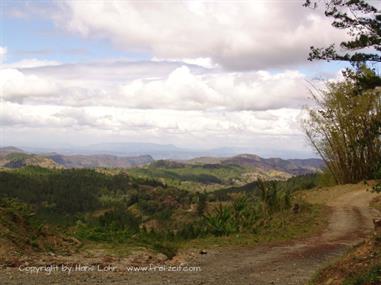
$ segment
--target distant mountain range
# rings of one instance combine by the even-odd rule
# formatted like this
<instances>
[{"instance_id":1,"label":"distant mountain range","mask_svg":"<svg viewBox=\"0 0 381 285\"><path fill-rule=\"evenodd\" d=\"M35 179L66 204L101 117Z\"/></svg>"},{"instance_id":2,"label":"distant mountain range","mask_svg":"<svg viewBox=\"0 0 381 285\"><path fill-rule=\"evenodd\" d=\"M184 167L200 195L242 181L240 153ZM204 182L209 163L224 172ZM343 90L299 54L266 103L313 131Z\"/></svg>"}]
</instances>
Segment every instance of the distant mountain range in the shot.
<instances>
[{"instance_id":1,"label":"distant mountain range","mask_svg":"<svg viewBox=\"0 0 381 285\"><path fill-rule=\"evenodd\" d=\"M278 171L286 173L290 175L299 175L318 171L325 166L322 160L313 158L309 159L295 159L265 158L252 154L243 154L226 157L220 157L206 156L195 158L188 160L159 160L155 161L150 154L131 156L119 156L107 154L100 154L86 155L82 154L72 155L67 155L55 153L36 154L28 152L16 147L4 147L0 149L0 167L17 168L28 165L33 165L52 168L94 168L98 167L115 168L127 168L144 166L149 164L153 167L163 168L177 168L189 165L201 164L210 167L215 167L219 165L238 165L242 167L247 167L264 171ZM177 147L170 145L164 145L155 149L161 151L166 152ZM149 146L143 145L134 147L144 150Z\"/></svg>"},{"instance_id":2,"label":"distant mountain range","mask_svg":"<svg viewBox=\"0 0 381 285\"><path fill-rule=\"evenodd\" d=\"M94 144L86 146L70 146L58 148L49 148L21 147L26 151L33 153L57 153L65 155L103 155L105 154L117 156L132 156L151 155L155 160L162 159L184 160L207 156L210 157L229 157L245 153L255 153L267 157L284 157L286 154L286 158L303 158L307 155L303 151L294 153L284 152L286 153L274 152L254 147L250 148L246 147L225 147L208 149L188 148L184 148L169 144L141 143L143 142L128 142L126 143L106 143Z\"/></svg>"},{"instance_id":3,"label":"distant mountain range","mask_svg":"<svg viewBox=\"0 0 381 285\"><path fill-rule=\"evenodd\" d=\"M258 168L264 171L271 171L275 170L280 171L294 175L300 175L315 172L322 169L324 166L324 162L320 159L311 158L309 159L292 159L270 158L263 158L256 155L250 154L242 154L227 158L202 157L190 160L189 162L193 164L213 164L234 165L238 165L244 167Z\"/></svg>"},{"instance_id":4,"label":"distant mountain range","mask_svg":"<svg viewBox=\"0 0 381 285\"><path fill-rule=\"evenodd\" d=\"M3 148L0 148L0 167L17 168L24 166L31 165L53 168L94 168L98 167L117 168L127 168L143 166L154 161L152 157L148 155L135 156L131 157L121 157L110 155L63 155L55 153L39 154L28 153L19 148L11 147L7 147Z\"/></svg>"},{"instance_id":5,"label":"distant mountain range","mask_svg":"<svg viewBox=\"0 0 381 285\"><path fill-rule=\"evenodd\" d=\"M88 155L107 154L117 156L134 156L149 155L156 159L189 159L204 156L230 156L241 153L243 152L238 149L232 148L219 148L207 150L201 150L181 148L171 144L137 143L109 143L95 144L84 147L73 147L60 149L38 148L25 147L24 149L29 152L36 153L43 153L56 152L67 155L75 155L79 154L84 155Z\"/></svg>"}]
</instances>

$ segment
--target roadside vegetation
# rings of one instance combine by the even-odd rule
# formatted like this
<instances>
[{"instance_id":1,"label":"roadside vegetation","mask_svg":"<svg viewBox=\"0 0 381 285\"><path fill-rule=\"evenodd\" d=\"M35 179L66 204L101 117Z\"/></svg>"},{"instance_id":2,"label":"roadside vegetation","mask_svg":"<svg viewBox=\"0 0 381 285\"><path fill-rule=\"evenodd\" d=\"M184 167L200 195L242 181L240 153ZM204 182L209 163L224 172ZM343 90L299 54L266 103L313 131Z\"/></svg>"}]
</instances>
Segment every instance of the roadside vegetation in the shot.
<instances>
[{"instance_id":1,"label":"roadside vegetation","mask_svg":"<svg viewBox=\"0 0 381 285\"><path fill-rule=\"evenodd\" d=\"M333 83L328 83L325 90L319 92L312 96L318 108L309 110L309 118L305 123L305 131L312 145L324 160L335 181L340 184L351 183L355 183L365 179L372 179L380 166L381 156L380 124L381 120L381 89L365 86L362 80L366 82L378 80L381 80L375 72L363 66L358 71L358 75L350 71L346 76L344 81Z\"/></svg>"},{"instance_id":2,"label":"roadside vegetation","mask_svg":"<svg viewBox=\"0 0 381 285\"><path fill-rule=\"evenodd\" d=\"M347 40L340 43L340 49L334 44L327 47L312 47L309 56L309 60L343 61L351 64L352 68L347 68L342 74L344 79L334 82L328 82L323 89L312 88L311 92L315 107L308 109L309 117L304 122L305 133L311 144L327 165L327 169L336 184L356 183L368 179L375 179L379 181L381 172L381 78L379 72L378 65L381 61L381 17L377 6L371 1L336 1L332 0L322 1L306 0L304 6L315 9L322 6L325 11L325 16L331 19L333 27L347 31L348 36ZM317 273L311 284L342 284L346 285L381 284L381 247L379 233L351 250L347 255ZM371 204L380 211L379 198ZM381 192L381 184L376 184L372 189L377 192Z\"/></svg>"},{"instance_id":3,"label":"roadside vegetation","mask_svg":"<svg viewBox=\"0 0 381 285\"><path fill-rule=\"evenodd\" d=\"M43 234L39 229L43 228L51 234L60 233L61 237L73 238L84 244L91 242L120 245L127 247L142 247L163 253L169 257L174 257L179 247L185 247L190 244L206 245L210 241L220 239L222 244L229 240L231 244L254 243L261 241L279 240L301 236L310 233L319 222L307 223L318 220L322 209L307 204L299 199L294 199L294 192L303 189L315 187L319 180L318 175L311 175L295 177L285 181L264 181L260 180L242 187L217 190L211 193L186 191L167 185L156 179L138 177L124 173L112 174L86 169L48 169L30 166L18 169L0 171L0 198L2 211L10 212L19 217L20 223L24 224L24 247L29 248L28 244L37 244L32 249L43 252L46 248L33 241L42 239ZM12 225L4 219L0 222L8 234L8 242L12 242ZM14 247L22 249L21 242ZM237 236L245 237L238 241ZM52 247L52 251L61 249Z\"/></svg>"},{"instance_id":4,"label":"roadside vegetation","mask_svg":"<svg viewBox=\"0 0 381 285\"><path fill-rule=\"evenodd\" d=\"M381 161L381 78L377 71L377 63L381 63L381 18L377 7L368 1L337 1L333 0L323 1L306 0L304 6L315 9L319 7L325 8L325 16L332 19L332 27L347 31L348 39L340 44L340 49L333 44L328 47L322 48L311 47L309 60L343 61L351 64L352 68L346 68L342 73L343 79L335 82L327 82L325 88L312 88L311 93L315 106L309 109L309 116L304 122L305 133L311 144L327 165L327 169L337 184L356 183L362 180L374 178L380 167Z\"/></svg>"}]
</instances>

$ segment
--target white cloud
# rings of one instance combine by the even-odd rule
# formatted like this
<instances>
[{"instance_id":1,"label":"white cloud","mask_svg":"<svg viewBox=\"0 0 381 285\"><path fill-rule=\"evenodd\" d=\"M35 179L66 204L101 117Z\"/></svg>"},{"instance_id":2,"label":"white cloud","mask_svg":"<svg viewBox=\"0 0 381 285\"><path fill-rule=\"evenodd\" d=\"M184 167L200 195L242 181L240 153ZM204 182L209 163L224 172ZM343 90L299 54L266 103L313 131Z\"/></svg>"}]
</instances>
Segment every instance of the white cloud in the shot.
<instances>
[{"instance_id":1,"label":"white cloud","mask_svg":"<svg viewBox=\"0 0 381 285\"><path fill-rule=\"evenodd\" d=\"M289 66L306 61L310 45L324 46L331 43L343 40L345 36L342 31L332 28L329 20L320 11L304 8L301 2L293 1L201 2L179 1L173 2L159 1L155 2L137 1L67 1L59 2L61 9L53 17L60 27L64 27L71 32L80 34L85 37L109 39L118 49L144 51L151 52L154 57L172 59L188 59L203 58L231 69L260 69L279 66Z\"/></svg>"},{"instance_id":2,"label":"white cloud","mask_svg":"<svg viewBox=\"0 0 381 285\"><path fill-rule=\"evenodd\" d=\"M165 110L161 109L147 110L111 107L67 107L47 105L25 105L16 103L4 102L3 110L0 114L0 123L4 126L26 126L34 128L47 127L56 127L94 129L104 132L110 131L115 132L126 132L157 133L162 137L168 134L194 136L225 135L233 136L245 133L245 136L262 134L263 135L295 135L300 133L296 127L301 113L300 109L292 109L286 108L277 110L261 111L233 111L229 112L195 111Z\"/></svg>"},{"instance_id":3,"label":"white cloud","mask_svg":"<svg viewBox=\"0 0 381 285\"><path fill-rule=\"evenodd\" d=\"M169 61L134 61L120 60L108 61L104 60L87 63L79 63L67 64L40 66L38 68L28 69L22 69L22 73L39 75L51 78L59 78L63 80L69 80L72 82L76 80L81 80L92 81L95 83L100 81L104 85L105 81L111 85L115 85L115 83L125 81L137 79L150 79L161 78L168 75L175 69L187 64L181 62ZM208 71L205 68L193 65L192 66L188 65L194 73L204 73Z\"/></svg>"},{"instance_id":4,"label":"white cloud","mask_svg":"<svg viewBox=\"0 0 381 285\"><path fill-rule=\"evenodd\" d=\"M43 140L55 144L73 141L82 143L107 140L112 141L120 141L122 137L129 141L168 142L185 146L218 147L229 145L240 146L261 146L265 149L270 146L278 149L282 148L282 142L297 138L298 143L288 146L290 151L298 151L303 141L299 128L300 106L306 103L305 75L297 71L288 71L272 73L266 71L248 72L224 72L219 69L206 69L177 62L110 62L104 64L100 63L84 64L66 64L20 68L0 68L0 88L3 100L0 111L0 123L7 142L20 143L17 137L21 136L27 140L35 140L36 133Z\"/></svg>"},{"instance_id":5,"label":"white cloud","mask_svg":"<svg viewBox=\"0 0 381 285\"><path fill-rule=\"evenodd\" d=\"M285 108L296 108L306 104L308 94L304 75L297 71L286 71L274 74L264 71L240 73L229 73L212 70L202 73L197 69L184 65L173 64L169 65L165 63L155 63L156 71L151 69L148 74L143 71L153 67L152 63L142 64L138 66L147 76L136 79L136 74L129 79L128 74L133 74L137 69L136 64L126 65L112 65L104 67L95 65L83 66L79 65L51 66L42 68L12 69L0 69L2 91L4 99L10 101L22 101L26 104L47 104L67 106L122 106L127 108L144 109L204 110L261 110ZM109 81L109 74L114 75L113 81Z\"/></svg>"},{"instance_id":6,"label":"white cloud","mask_svg":"<svg viewBox=\"0 0 381 285\"><path fill-rule=\"evenodd\" d=\"M26 75L18 70L16 69L0 69L0 83L1 97L6 100L13 101L21 101L28 97L30 98L37 99L42 97L56 94L58 91L57 85L53 82L45 78L40 77L35 75Z\"/></svg>"},{"instance_id":7,"label":"white cloud","mask_svg":"<svg viewBox=\"0 0 381 285\"><path fill-rule=\"evenodd\" d=\"M70 1L62 0L43 5L37 4L24 5L25 13L10 12L13 16L28 20L48 15L61 28L84 37L110 40L115 49L144 54L150 61L133 62L124 60L113 61L100 58L98 62L63 64L56 61L40 59L26 59L11 63L3 63L8 49L0 46L0 90L3 101L0 111L0 123L6 139L17 141L36 141L37 134L47 141L55 140L59 142L81 140L89 142L127 140L174 143L203 146L250 145L274 146L279 149L288 148L296 150L301 148L302 135L299 129L300 107L307 104L306 74L296 70L295 66L306 61L310 45L322 46L343 40L343 32L331 28L329 20L323 14L301 7L301 1L242 1L234 2L174 1ZM53 51L46 49L25 52L25 56L43 56Z\"/></svg>"},{"instance_id":8,"label":"white cloud","mask_svg":"<svg viewBox=\"0 0 381 285\"><path fill-rule=\"evenodd\" d=\"M304 79L304 75L296 71L287 71L273 75L265 71L248 73L221 73L201 75L193 74L189 68L184 66L175 70L165 79L148 81L140 80L135 80L123 85L120 89L120 93L124 96L120 98L121 104L125 104L130 107L139 108L159 108L205 110L203 109L226 110L258 110L275 109L285 107L301 107L306 101L306 90Z\"/></svg>"},{"instance_id":9,"label":"white cloud","mask_svg":"<svg viewBox=\"0 0 381 285\"><path fill-rule=\"evenodd\" d=\"M304 155L312 155L306 148L303 137L299 129L299 117L302 112L298 109L284 109L264 111L242 111L220 112L206 111L152 110L145 110L110 107L67 107L47 105L27 105L5 102L0 117L0 124L5 135L3 143L23 145L29 140L36 144L53 146L84 145L96 142L113 141L113 142L138 141L161 143L173 143L185 147L196 148L221 147L225 146L248 147L260 150L278 150L278 154L293 153L300 153ZM274 152L265 151L269 156Z\"/></svg>"},{"instance_id":10,"label":"white cloud","mask_svg":"<svg viewBox=\"0 0 381 285\"><path fill-rule=\"evenodd\" d=\"M210 69L219 67L219 65L215 63L211 60L212 59L207 57L205 58L192 58L172 59L162 59L155 57L154 56L151 60L154 62L172 62L183 63L191 65L196 65L205 68Z\"/></svg>"},{"instance_id":11,"label":"white cloud","mask_svg":"<svg viewBox=\"0 0 381 285\"><path fill-rule=\"evenodd\" d=\"M56 61L48 60L42 60L33 58L31 59L25 59L15 62L6 64L2 64L1 63L0 68L20 68L18 69L27 68L33 68L38 67L51 66L60 65L60 62ZM1 50L0 52L1 54Z\"/></svg>"}]
</instances>

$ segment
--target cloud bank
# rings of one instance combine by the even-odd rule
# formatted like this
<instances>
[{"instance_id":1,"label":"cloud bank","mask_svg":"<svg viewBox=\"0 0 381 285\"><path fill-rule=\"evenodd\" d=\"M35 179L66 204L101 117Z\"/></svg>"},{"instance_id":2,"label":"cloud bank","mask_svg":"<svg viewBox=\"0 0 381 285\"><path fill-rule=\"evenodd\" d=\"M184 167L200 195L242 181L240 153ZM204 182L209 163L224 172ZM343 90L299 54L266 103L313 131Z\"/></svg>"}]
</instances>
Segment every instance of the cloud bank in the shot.
<instances>
[{"instance_id":1,"label":"cloud bank","mask_svg":"<svg viewBox=\"0 0 381 285\"><path fill-rule=\"evenodd\" d=\"M175 1L77 1L64 0L51 2L47 5L32 2L16 4L8 9L7 16L18 21L34 21L39 18L49 22L57 33L51 40L64 40L68 37L74 37L89 44L77 47L36 44L31 51L26 47L20 47L10 55L26 56L12 62L7 61L8 47L0 46L0 87L2 102L0 113L0 122L7 144L27 142L41 138L47 142L98 141L140 141L174 143L184 146L246 146L257 145L298 150L305 147L299 125L302 107L309 104L309 76L304 70L310 45L322 46L341 41L346 37L343 32L332 28L329 20L319 11L303 8L299 1L239 1L235 2ZM67 63L67 56L85 52L87 61ZM102 48L96 49L97 43L102 43ZM138 54L137 59L129 54Z\"/></svg>"},{"instance_id":2,"label":"cloud bank","mask_svg":"<svg viewBox=\"0 0 381 285\"><path fill-rule=\"evenodd\" d=\"M10 136L16 136L16 130L46 130L46 133L66 131L70 133L77 132L127 138L128 141L165 138L174 143L182 142L189 146L207 142L212 146L221 146L229 140L238 145L247 144L259 136L270 137L271 141L276 136L293 137L300 136L299 119L301 115L300 107L307 103L306 94L306 76L297 71L286 71L273 74L267 71L241 72L222 72L218 69L207 70L197 66L177 63L157 62L111 63L105 64L63 64L31 67L15 66L0 69L0 85L3 100L0 123ZM114 77L110 81L110 73Z\"/></svg>"},{"instance_id":3,"label":"cloud bank","mask_svg":"<svg viewBox=\"0 0 381 285\"><path fill-rule=\"evenodd\" d=\"M10 102L21 102L25 104L44 105L48 104L75 107L98 106L115 106L138 109L148 109L236 111L245 110L253 111L286 108L298 108L307 103L306 97L307 85L305 76L297 71L286 71L274 74L264 71L245 73L210 72L200 73L198 68L194 68L184 65L161 63L155 63L154 68L151 62L138 64L132 63L110 65L106 68L101 65L76 66L72 65L56 65L43 68L4 68L0 70L0 86L3 91L3 99ZM136 76L137 69L146 76ZM109 74L113 75L113 80L109 79ZM134 75L130 79L128 74Z\"/></svg>"},{"instance_id":4,"label":"cloud bank","mask_svg":"<svg viewBox=\"0 0 381 285\"><path fill-rule=\"evenodd\" d=\"M261 69L265 68L291 66L305 62L306 56L311 45L323 46L343 40L346 36L343 32L331 27L330 22L320 11L316 11L302 7L302 2L296 1L263 1L225 2L181 1L172 2L160 1L155 2L151 1L59 1L60 11L53 16L57 24L72 33L81 35L86 38L100 38L110 40L117 49L144 51L152 53L155 57L168 59L201 58L207 59L228 69L239 70Z\"/></svg>"}]
</instances>

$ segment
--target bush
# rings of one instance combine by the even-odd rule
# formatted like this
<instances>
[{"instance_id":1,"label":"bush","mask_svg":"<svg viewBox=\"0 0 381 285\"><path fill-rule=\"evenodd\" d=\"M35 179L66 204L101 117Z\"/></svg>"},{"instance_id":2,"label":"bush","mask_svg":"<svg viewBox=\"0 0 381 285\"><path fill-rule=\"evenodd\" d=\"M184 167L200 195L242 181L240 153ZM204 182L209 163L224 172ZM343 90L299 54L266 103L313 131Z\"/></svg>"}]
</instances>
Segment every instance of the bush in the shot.
<instances>
[{"instance_id":1,"label":"bush","mask_svg":"<svg viewBox=\"0 0 381 285\"><path fill-rule=\"evenodd\" d=\"M207 224L208 228L208 232L212 233L214 235L218 236L227 235L232 233L236 230L235 229L234 225L232 224L232 220L231 218L233 214L232 208L229 206L224 206L220 203L214 210L211 214L207 214L205 217Z\"/></svg>"},{"instance_id":2,"label":"bush","mask_svg":"<svg viewBox=\"0 0 381 285\"><path fill-rule=\"evenodd\" d=\"M361 273L353 277L354 276L348 278L344 280L343 285L361 285L365 284L370 285L377 285L381 283L381 267L380 265L376 265L368 271L366 272Z\"/></svg>"},{"instance_id":3,"label":"bush","mask_svg":"<svg viewBox=\"0 0 381 285\"><path fill-rule=\"evenodd\" d=\"M160 242L156 242L153 244L152 249L153 249L164 254L169 258L173 258L177 253L178 248L177 247L172 241L172 243L167 241L164 241Z\"/></svg>"},{"instance_id":4,"label":"bush","mask_svg":"<svg viewBox=\"0 0 381 285\"><path fill-rule=\"evenodd\" d=\"M325 168L322 173L321 172L318 176L318 180L317 183L319 186L326 187L334 186L336 183L334 178L331 172L326 168Z\"/></svg>"},{"instance_id":5,"label":"bush","mask_svg":"<svg viewBox=\"0 0 381 285\"><path fill-rule=\"evenodd\" d=\"M207 205L207 196L206 192L202 193L197 193L197 207L196 211L198 216L202 216L204 213L206 209Z\"/></svg>"},{"instance_id":6,"label":"bush","mask_svg":"<svg viewBox=\"0 0 381 285\"><path fill-rule=\"evenodd\" d=\"M374 179L381 179L381 164L377 169L373 175Z\"/></svg>"},{"instance_id":7,"label":"bush","mask_svg":"<svg viewBox=\"0 0 381 285\"><path fill-rule=\"evenodd\" d=\"M132 233L135 233L139 231L139 227L141 220L137 217L127 210L121 207L118 208L105 213L101 216L98 219L99 226L106 230L114 231L121 230L127 230Z\"/></svg>"}]
</instances>

